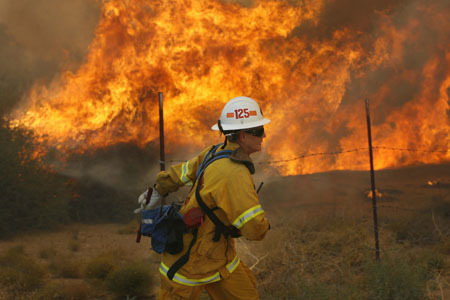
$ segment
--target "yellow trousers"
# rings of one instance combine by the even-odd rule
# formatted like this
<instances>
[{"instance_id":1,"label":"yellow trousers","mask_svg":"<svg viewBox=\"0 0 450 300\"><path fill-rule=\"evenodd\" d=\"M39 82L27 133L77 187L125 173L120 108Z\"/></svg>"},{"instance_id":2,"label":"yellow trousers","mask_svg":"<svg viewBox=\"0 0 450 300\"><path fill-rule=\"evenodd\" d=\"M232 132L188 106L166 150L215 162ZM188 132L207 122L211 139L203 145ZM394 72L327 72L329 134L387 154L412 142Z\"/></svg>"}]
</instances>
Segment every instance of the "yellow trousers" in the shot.
<instances>
[{"instance_id":1,"label":"yellow trousers","mask_svg":"<svg viewBox=\"0 0 450 300\"><path fill-rule=\"evenodd\" d=\"M161 280L161 285L159 293L159 300L197 300L200 296L204 288L213 300L259 300L259 298L256 286L256 279L250 269L241 261L238 267L232 272L228 278L209 284L197 286L187 286L179 284L169 280L167 277L160 274Z\"/></svg>"}]
</instances>

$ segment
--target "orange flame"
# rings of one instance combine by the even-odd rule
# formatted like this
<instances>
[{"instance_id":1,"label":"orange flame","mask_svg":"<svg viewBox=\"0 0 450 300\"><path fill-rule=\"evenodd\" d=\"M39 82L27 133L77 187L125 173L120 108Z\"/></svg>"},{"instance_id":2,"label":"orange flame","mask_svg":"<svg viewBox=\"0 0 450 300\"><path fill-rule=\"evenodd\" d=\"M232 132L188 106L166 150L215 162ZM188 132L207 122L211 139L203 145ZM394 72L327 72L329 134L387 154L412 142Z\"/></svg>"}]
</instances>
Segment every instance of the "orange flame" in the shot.
<instances>
[{"instance_id":1,"label":"orange flame","mask_svg":"<svg viewBox=\"0 0 450 300\"><path fill-rule=\"evenodd\" d=\"M33 129L39 138L64 151L84 151L123 142L144 145L158 137L157 91L164 91L165 100L165 127L169 152L181 146L202 147L218 139L208 128L216 121L225 102L234 96L245 95L257 99L271 123L267 127L266 151L271 159L278 160L294 158L306 153L330 152L367 147L367 133L363 100L367 96L372 100L374 146L449 150L450 144L449 103L450 78L449 8L438 3L414 5L411 14L406 17L386 9L375 13L373 31L362 31L347 24L323 31L323 15L328 1L304 1L294 4L283 1L257 1L249 7L209 0L146 1L142 0L126 1L112 0L103 2L102 16L85 62L75 73L67 71L50 86L36 85L30 92L28 105L14 113L15 124ZM283 175L308 173L337 169L368 169L367 154L353 153L297 159L276 166ZM419 163L437 163L450 159L450 152L409 152L380 150L375 155L375 167L382 168ZM411 47L422 56L422 64L407 61ZM430 45L421 44L430 31L437 39ZM399 85L410 87L415 91L402 95L397 92ZM400 22L395 18L401 16L406 20ZM392 99L396 95L403 99Z\"/></svg>"},{"instance_id":2,"label":"orange flame","mask_svg":"<svg viewBox=\"0 0 450 300\"><path fill-rule=\"evenodd\" d=\"M383 197L383 194L376 189L375 188L375 192L376 198L378 198L379 199ZM373 197L373 193L372 191L368 191L367 193L366 191L367 197L367 198L372 199Z\"/></svg>"}]
</instances>

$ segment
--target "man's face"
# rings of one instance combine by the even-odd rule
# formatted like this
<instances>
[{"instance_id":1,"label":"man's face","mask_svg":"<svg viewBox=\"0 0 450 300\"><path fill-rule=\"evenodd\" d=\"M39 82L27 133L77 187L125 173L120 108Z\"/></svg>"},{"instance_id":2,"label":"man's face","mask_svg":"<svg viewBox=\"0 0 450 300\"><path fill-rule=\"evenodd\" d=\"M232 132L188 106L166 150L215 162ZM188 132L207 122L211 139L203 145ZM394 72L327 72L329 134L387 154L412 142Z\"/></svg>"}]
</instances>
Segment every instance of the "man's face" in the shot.
<instances>
[{"instance_id":1,"label":"man's face","mask_svg":"<svg viewBox=\"0 0 450 300\"><path fill-rule=\"evenodd\" d=\"M251 154L255 152L261 151L261 148L263 140L266 136L263 127L256 127L258 128L253 128L248 130L244 130L240 132L240 145L246 153L250 155Z\"/></svg>"}]
</instances>

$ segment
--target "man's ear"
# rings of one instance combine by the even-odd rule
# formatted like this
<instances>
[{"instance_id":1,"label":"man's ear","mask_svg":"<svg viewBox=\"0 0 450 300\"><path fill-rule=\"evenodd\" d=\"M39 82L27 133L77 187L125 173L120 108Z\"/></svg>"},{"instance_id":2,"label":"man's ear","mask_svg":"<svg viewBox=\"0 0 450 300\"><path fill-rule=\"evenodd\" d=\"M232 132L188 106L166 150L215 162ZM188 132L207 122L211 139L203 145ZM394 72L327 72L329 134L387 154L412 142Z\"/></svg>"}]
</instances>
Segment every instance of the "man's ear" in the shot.
<instances>
[{"instance_id":1,"label":"man's ear","mask_svg":"<svg viewBox=\"0 0 450 300\"><path fill-rule=\"evenodd\" d=\"M245 137L246 138L244 133L245 132L241 131L239 133L239 137L238 141L239 139L239 144L240 144L245 141Z\"/></svg>"}]
</instances>

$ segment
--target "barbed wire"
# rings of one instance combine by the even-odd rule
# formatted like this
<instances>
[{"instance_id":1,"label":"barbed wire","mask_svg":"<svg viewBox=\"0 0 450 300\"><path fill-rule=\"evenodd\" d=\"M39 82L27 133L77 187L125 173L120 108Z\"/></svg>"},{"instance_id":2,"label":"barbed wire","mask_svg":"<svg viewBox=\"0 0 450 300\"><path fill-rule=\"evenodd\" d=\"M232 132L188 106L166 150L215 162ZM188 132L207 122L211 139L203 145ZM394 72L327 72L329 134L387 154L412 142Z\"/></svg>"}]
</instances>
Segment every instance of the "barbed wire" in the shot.
<instances>
[{"instance_id":1,"label":"barbed wire","mask_svg":"<svg viewBox=\"0 0 450 300\"><path fill-rule=\"evenodd\" d=\"M380 146L374 146L373 149L378 150L385 150L400 151L419 152L438 153L449 153L450 151L450 150L426 150L422 149L404 148L399 148Z\"/></svg>"},{"instance_id":2,"label":"barbed wire","mask_svg":"<svg viewBox=\"0 0 450 300\"><path fill-rule=\"evenodd\" d=\"M358 148L354 149L340 151L330 152L322 152L305 154L300 156L288 159L262 162L255 163L258 164L270 164L283 163L301 159L314 156L320 156L329 155L329 156L333 155L337 155L345 153L355 152L362 151L366 151L369 149L367 148ZM168 162L183 162L187 160L185 160L171 160Z\"/></svg>"},{"instance_id":3,"label":"barbed wire","mask_svg":"<svg viewBox=\"0 0 450 300\"><path fill-rule=\"evenodd\" d=\"M276 160L260 162L254 163L259 165L270 164L280 164L302 159L315 156L333 156L348 153L364 151L369 151L369 148L354 148L356 149L343 150L339 151L327 152L307 153L299 156L287 159L280 160ZM401 151L416 152L439 153L450 153L450 149L446 150L427 150L423 149L405 148L400 148L381 146L375 146L371 148L374 150L380 150ZM176 159L178 160L170 160L167 162L184 162L187 160L182 160Z\"/></svg>"},{"instance_id":4,"label":"barbed wire","mask_svg":"<svg viewBox=\"0 0 450 300\"><path fill-rule=\"evenodd\" d=\"M323 156L327 155L329 156L333 155L337 155L345 153L355 152L362 151L366 151L369 149L367 148L358 148L354 149L340 151L330 152L322 152L306 154L296 157L288 159L271 161L261 162L255 164L272 164L283 163L301 159L314 156Z\"/></svg>"},{"instance_id":5,"label":"barbed wire","mask_svg":"<svg viewBox=\"0 0 450 300\"><path fill-rule=\"evenodd\" d=\"M412 212L423 212L423 210L413 209L406 208L394 206L381 205L377 205L377 208L386 208L399 210L403 211Z\"/></svg>"}]
</instances>

